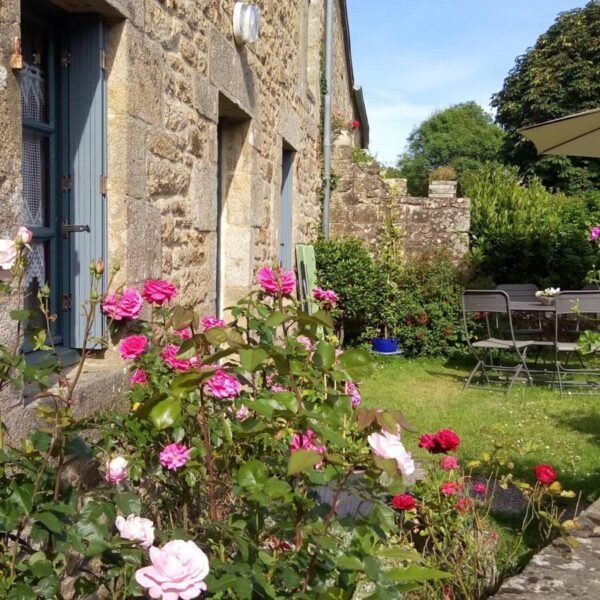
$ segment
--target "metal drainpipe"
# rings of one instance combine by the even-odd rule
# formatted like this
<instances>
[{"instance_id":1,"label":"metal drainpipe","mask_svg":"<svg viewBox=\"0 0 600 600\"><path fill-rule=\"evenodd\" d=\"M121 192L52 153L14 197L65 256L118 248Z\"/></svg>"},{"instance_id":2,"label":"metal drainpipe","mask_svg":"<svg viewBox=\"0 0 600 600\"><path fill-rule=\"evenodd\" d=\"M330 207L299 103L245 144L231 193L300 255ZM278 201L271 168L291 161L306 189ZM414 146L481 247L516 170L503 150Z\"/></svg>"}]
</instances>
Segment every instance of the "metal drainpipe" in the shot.
<instances>
[{"instance_id":1,"label":"metal drainpipe","mask_svg":"<svg viewBox=\"0 0 600 600\"><path fill-rule=\"evenodd\" d=\"M326 8L325 57L325 76L327 89L324 99L323 154L323 159L324 163L323 176L324 192L323 207L322 230L326 240L329 236L329 219L331 187L331 111L332 89L332 59L333 37L333 20L334 15L333 6L333 0L327 0Z\"/></svg>"}]
</instances>

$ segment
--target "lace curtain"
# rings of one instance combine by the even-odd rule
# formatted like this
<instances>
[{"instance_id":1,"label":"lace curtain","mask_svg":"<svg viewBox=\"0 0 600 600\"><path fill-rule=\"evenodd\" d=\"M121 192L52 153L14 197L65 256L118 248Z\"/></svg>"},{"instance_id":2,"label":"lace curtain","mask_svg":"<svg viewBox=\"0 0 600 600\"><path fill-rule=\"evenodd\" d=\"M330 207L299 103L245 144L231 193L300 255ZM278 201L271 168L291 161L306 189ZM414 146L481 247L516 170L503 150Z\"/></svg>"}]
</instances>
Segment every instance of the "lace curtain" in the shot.
<instances>
[{"instance_id":1,"label":"lace curtain","mask_svg":"<svg viewBox=\"0 0 600 600\"><path fill-rule=\"evenodd\" d=\"M48 156L45 137L24 129L23 138L22 170L23 174L23 205L24 225L28 227L44 227L44 217L43 204L46 196ZM42 121L46 112L46 91L44 75L41 69L36 66L25 63L20 75L21 98L23 118ZM46 273L44 251L44 243L34 241L28 259L28 267L25 275L24 284L27 289L36 280L41 287L46 280Z\"/></svg>"}]
</instances>

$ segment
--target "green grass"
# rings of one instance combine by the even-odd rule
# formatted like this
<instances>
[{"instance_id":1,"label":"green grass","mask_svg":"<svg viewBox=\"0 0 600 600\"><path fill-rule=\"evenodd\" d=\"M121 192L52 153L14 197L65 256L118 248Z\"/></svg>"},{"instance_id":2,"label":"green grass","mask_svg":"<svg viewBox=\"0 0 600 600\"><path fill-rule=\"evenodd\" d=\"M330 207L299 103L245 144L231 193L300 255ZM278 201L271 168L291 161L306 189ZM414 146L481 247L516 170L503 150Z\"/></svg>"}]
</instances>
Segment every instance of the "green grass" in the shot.
<instances>
[{"instance_id":1,"label":"green grass","mask_svg":"<svg viewBox=\"0 0 600 600\"><path fill-rule=\"evenodd\" d=\"M469 363L439 359L420 359L389 358L382 360L374 376L365 381L361 387L364 402L368 406L401 410L419 434L445 427L455 430L463 440L458 455L464 460L479 459L483 452L492 451L496 442L510 448L508 451L517 475L532 481L532 467L541 462L552 464L558 471L560 480L564 487L582 493L584 499L591 501L600 496L600 396L574 396L561 398L557 390L541 385L533 387L515 386L508 397L501 391L489 391L471 388L463 392L463 385L469 369ZM417 449L417 436L404 434L405 443L418 455L424 451Z\"/></svg>"}]
</instances>

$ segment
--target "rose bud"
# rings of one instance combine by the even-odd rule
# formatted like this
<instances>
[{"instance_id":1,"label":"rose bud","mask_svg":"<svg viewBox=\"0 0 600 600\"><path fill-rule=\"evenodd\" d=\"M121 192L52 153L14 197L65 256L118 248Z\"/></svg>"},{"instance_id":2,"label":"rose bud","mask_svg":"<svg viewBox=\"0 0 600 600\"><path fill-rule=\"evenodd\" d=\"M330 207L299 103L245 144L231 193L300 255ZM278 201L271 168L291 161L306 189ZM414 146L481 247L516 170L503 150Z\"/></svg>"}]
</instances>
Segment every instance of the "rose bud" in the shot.
<instances>
[{"instance_id":1,"label":"rose bud","mask_svg":"<svg viewBox=\"0 0 600 600\"><path fill-rule=\"evenodd\" d=\"M30 230L25 227L21 226L17 232L17 236L14 242L19 245L28 245L33 238L33 234Z\"/></svg>"}]
</instances>

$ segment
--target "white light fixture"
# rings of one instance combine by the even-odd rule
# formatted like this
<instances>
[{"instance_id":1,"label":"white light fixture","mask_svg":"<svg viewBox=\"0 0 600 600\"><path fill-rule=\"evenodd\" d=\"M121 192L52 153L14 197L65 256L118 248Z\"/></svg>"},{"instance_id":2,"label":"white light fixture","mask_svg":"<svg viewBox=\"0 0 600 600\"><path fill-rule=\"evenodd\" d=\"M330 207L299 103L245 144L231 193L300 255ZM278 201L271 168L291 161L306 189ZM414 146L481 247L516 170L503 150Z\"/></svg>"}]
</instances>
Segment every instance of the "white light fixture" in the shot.
<instances>
[{"instance_id":1,"label":"white light fixture","mask_svg":"<svg viewBox=\"0 0 600 600\"><path fill-rule=\"evenodd\" d=\"M259 36L259 29L260 11L255 5L247 4L243 2L236 2L234 6L233 17L233 32L235 41L239 45L243 45L257 41Z\"/></svg>"}]
</instances>

